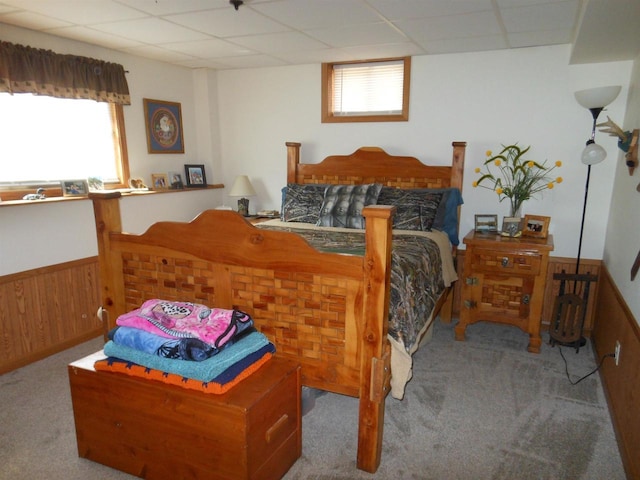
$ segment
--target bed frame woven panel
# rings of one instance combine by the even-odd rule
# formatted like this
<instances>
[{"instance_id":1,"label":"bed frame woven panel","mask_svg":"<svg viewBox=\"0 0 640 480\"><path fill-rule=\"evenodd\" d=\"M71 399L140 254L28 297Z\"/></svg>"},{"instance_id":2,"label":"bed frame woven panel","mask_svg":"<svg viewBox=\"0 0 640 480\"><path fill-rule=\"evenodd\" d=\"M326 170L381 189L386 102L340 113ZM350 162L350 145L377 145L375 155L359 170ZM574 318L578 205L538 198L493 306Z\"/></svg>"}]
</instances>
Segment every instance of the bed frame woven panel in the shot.
<instances>
[{"instance_id":1,"label":"bed frame woven panel","mask_svg":"<svg viewBox=\"0 0 640 480\"><path fill-rule=\"evenodd\" d=\"M353 396L358 396L360 384L360 367L357 325L349 312L363 308L358 303L361 298L359 282L337 277L250 267L223 265L197 259L182 258L178 253L159 255L135 252L122 252L125 311L134 310L147 300L155 298L174 301L189 301L222 308L236 308L251 315L257 328L275 344L279 354L293 359L304 366L303 384Z\"/></svg>"}]
</instances>

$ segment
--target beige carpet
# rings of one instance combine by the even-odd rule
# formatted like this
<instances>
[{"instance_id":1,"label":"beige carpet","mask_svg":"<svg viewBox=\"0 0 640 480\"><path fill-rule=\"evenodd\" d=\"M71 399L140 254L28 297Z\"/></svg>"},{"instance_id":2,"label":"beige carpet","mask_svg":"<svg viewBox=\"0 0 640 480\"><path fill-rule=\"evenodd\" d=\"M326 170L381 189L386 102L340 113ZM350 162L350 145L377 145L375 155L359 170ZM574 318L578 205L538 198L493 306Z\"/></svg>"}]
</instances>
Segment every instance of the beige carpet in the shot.
<instances>
[{"instance_id":1,"label":"beige carpet","mask_svg":"<svg viewBox=\"0 0 640 480\"><path fill-rule=\"evenodd\" d=\"M432 341L416 353L414 377L409 384L404 401L387 399L382 463L374 476L355 469L357 412L358 400L333 394L316 397L314 408L303 418L303 455L285 476L286 480L393 479L460 479L621 480L625 478L598 373L573 386L566 378L564 363L557 349L544 344L540 355L526 353L527 335L514 328L482 323L469 327L466 342L454 342L452 326L438 324ZM134 477L77 457L73 420L66 369L68 363L100 348L101 342L97 339L0 377L0 479L50 480L129 479ZM574 380L597 366L588 344L577 353L563 347Z\"/></svg>"}]
</instances>

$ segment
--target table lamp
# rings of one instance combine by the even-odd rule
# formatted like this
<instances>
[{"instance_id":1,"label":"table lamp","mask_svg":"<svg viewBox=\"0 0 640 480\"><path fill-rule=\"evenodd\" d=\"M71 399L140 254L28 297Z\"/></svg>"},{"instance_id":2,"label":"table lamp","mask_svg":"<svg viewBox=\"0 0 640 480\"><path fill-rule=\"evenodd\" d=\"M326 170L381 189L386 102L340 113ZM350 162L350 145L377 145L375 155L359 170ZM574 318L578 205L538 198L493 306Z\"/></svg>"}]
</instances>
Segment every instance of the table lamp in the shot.
<instances>
[{"instance_id":1,"label":"table lamp","mask_svg":"<svg viewBox=\"0 0 640 480\"><path fill-rule=\"evenodd\" d=\"M228 195L234 197L243 197L238 200L238 213L244 216L249 216L249 199L245 197L257 195L256 194L255 190L250 181L247 175L238 175L235 179L230 191Z\"/></svg>"}]
</instances>

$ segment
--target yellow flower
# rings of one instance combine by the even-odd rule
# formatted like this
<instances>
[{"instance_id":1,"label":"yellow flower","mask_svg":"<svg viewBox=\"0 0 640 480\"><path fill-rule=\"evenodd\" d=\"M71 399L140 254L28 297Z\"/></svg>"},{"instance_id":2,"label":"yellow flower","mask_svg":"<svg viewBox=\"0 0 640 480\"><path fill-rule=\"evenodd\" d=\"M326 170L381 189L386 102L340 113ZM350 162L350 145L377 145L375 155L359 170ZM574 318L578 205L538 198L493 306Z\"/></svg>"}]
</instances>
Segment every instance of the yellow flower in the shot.
<instances>
[{"instance_id":1,"label":"yellow flower","mask_svg":"<svg viewBox=\"0 0 640 480\"><path fill-rule=\"evenodd\" d=\"M474 188L478 186L478 182L476 181L474 181L472 185Z\"/></svg>"},{"instance_id":2,"label":"yellow flower","mask_svg":"<svg viewBox=\"0 0 640 480\"><path fill-rule=\"evenodd\" d=\"M533 168L535 164L534 163L533 161L528 161L527 164L528 168Z\"/></svg>"},{"instance_id":3,"label":"yellow flower","mask_svg":"<svg viewBox=\"0 0 640 480\"><path fill-rule=\"evenodd\" d=\"M492 155L492 151L491 150L487 150L486 152L486 156L489 157L493 156Z\"/></svg>"},{"instance_id":4,"label":"yellow flower","mask_svg":"<svg viewBox=\"0 0 640 480\"><path fill-rule=\"evenodd\" d=\"M499 187L495 190L498 195L501 195L503 193L503 189L500 187Z\"/></svg>"},{"instance_id":5,"label":"yellow flower","mask_svg":"<svg viewBox=\"0 0 640 480\"><path fill-rule=\"evenodd\" d=\"M553 189L554 187L554 186L553 182L551 182L547 185L548 189Z\"/></svg>"},{"instance_id":6,"label":"yellow flower","mask_svg":"<svg viewBox=\"0 0 640 480\"><path fill-rule=\"evenodd\" d=\"M480 173L481 169L478 167L475 168L475 173Z\"/></svg>"},{"instance_id":7,"label":"yellow flower","mask_svg":"<svg viewBox=\"0 0 640 480\"><path fill-rule=\"evenodd\" d=\"M555 162L555 166L557 167L561 167L562 165L562 161L558 160Z\"/></svg>"},{"instance_id":8,"label":"yellow flower","mask_svg":"<svg viewBox=\"0 0 640 480\"><path fill-rule=\"evenodd\" d=\"M562 183L563 179L562 177L557 177L556 180L557 183Z\"/></svg>"},{"instance_id":9,"label":"yellow flower","mask_svg":"<svg viewBox=\"0 0 640 480\"><path fill-rule=\"evenodd\" d=\"M501 165L501 161L500 159L496 159L494 162L494 163L496 166L500 166Z\"/></svg>"}]
</instances>

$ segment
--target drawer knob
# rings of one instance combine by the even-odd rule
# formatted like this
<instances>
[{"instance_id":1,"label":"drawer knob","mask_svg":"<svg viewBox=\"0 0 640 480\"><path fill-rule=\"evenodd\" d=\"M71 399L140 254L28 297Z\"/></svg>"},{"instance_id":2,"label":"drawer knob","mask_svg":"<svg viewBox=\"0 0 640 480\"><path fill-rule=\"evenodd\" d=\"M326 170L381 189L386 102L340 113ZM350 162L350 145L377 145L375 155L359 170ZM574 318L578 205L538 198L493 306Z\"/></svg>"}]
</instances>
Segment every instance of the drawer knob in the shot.
<instances>
[{"instance_id":1,"label":"drawer knob","mask_svg":"<svg viewBox=\"0 0 640 480\"><path fill-rule=\"evenodd\" d=\"M465 300L464 303L465 308L470 309L476 308L477 304L477 302L472 300Z\"/></svg>"},{"instance_id":2,"label":"drawer knob","mask_svg":"<svg viewBox=\"0 0 640 480\"><path fill-rule=\"evenodd\" d=\"M478 285L478 278L476 277L466 277L465 280L466 285Z\"/></svg>"},{"instance_id":3,"label":"drawer knob","mask_svg":"<svg viewBox=\"0 0 640 480\"><path fill-rule=\"evenodd\" d=\"M507 257L503 257L501 261L501 262L502 267L507 267L509 264L509 258Z\"/></svg>"},{"instance_id":4,"label":"drawer knob","mask_svg":"<svg viewBox=\"0 0 640 480\"><path fill-rule=\"evenodd\" d=\"M524 305L528 305L530 302L530 295L528 294L524 294L522 297L522 302Z\"/></svg>"}]
</instances>

